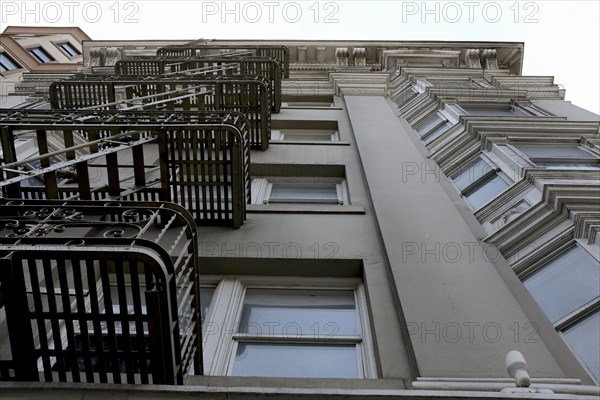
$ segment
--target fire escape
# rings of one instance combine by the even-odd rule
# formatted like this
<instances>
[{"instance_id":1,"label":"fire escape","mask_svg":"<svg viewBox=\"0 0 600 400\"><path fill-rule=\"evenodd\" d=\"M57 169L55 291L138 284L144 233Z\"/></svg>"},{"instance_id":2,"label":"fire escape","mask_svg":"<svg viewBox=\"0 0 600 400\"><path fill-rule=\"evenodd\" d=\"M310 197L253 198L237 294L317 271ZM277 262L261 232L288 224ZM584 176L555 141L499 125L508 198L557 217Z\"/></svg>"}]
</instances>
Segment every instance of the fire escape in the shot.
<instances>
[{"instance_id":1,"label":"fire escape","mask_svg":"<svg viewBox=\"0 0 600 400\"><path fill-rule=\"evenodd\" d=\"M250 195L250 149L266 150L270 144L271 114L281 110L281 80L289 75L289 58L286 46L230 46L200 45L192 44L160 48L155 57L131 58L117 62L113 75L78 74L51 84L50 91L51 110L17 109L0 110L2 156L0 168L0 306L4 307L10 345L0 353L0 380L124 383L183 384L187 374L202 374L202 354L196 225L222 225L238 228L243 224ZM24 158L19 156L19 144L35 142L36 154Z\"/></svg>"}]
</instances>

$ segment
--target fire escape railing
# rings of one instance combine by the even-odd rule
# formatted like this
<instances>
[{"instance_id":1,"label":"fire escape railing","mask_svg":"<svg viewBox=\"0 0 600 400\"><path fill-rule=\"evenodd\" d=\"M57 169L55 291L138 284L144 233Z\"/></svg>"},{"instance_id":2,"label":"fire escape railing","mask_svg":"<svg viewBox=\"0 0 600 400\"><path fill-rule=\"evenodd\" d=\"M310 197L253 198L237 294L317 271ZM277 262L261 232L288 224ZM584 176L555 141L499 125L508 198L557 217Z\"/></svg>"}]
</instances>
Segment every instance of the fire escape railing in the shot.
<instances>
[{"instance_id":1,"label":"fire escape railing","mask_svg":"<svg viewBox=\"0 0 600 400\"><path fill-rule=\"evenodd\" d=\"M10 358L0 360L2 380L162 384L182 384L184 375L202 373L202 350L199 303L197 234L195 225L188 211L172 203L0 200L0 281L10 345Z\"/></svg>"},{"instance_id":2,"label":"fire escape railing","mask_svg":"<svg viewBox=\"0 0 600 400\"><path fill-rule=\"evenodd\" d=\"M138 77L145 76L155 76L166 77L181 74L194 76L209 75L248 76L261 76L266 78L271 82L272 94L272 112L279 113L281 105L281 85L282 75L281 62L274 58L256 57L234 58L214 57L169 58L164 57L129 59L118 61L115 66L115 73L120 76Z\"/></svg>"},{"instance_id":3,"label":"fire escape railing","mask_svg":"<svg viewBox=\"0 0 600 400\"><path fill-rule=\"evenodd\" d=\"M267 78L254 76L248 77L212 76L183 76L160 78L149 77L144 79L118 76L88 76L82 79L74 79L54 82L50 88L50 101L53 109L68 110L76 109L99 110L176 111L236 111L246 115L248 122L250 145L254 148L266 150L269 144L271 125L271 84Z\"/></svg>"},{"instance_id":4,"label":"fire escape railing","mask_svg":"<svg viewBox=\"0 0 600 400\"><path fill-rule=\"evenodd\" d=\"M0 166L0 187L3 197L31 199L131 200L140 201L172 201L188 209L198 224L230 225L236 228L242 225L246 214L246 205L250 197L250 155L248 121L244 115L236 112L179 112L175 113L108 111L53 112L49 111L1 110L0 115L0 130L5 163ZM18 161L14 141L23 137L30 137L34 131L40 156ZM50 151L51 142L56 150Z\"/></svg>"},{"instance_id":5,"label":"fire escape railing","mask_svg":"<svg viewBox=\"0 0 600 400\"><path fill-rule=\"evenodd\" d=\"M281 64L284 78L289 78L289 68L290 64L288 47L281 45L222 45L216 44L212 45L206 44L201 45L189 44L187 45L167 46L158 49L156 55L167 57L190 57L205 56L228 57L238 57L243 56L276 58Z\"/></svg>"}]
</instances>

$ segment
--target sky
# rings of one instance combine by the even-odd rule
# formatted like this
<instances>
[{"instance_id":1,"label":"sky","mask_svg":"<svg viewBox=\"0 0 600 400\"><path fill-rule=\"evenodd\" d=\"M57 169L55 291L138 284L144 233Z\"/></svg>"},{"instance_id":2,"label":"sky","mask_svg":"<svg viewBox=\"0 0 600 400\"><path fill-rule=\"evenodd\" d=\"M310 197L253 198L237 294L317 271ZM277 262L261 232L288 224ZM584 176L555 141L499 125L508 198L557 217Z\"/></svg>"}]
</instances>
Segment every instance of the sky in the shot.
<instances>
[{"instance_id":1,"label":"sky","mask_svg":"<svg viewBox=\"0 0 600 400\"><path fill-rule=\"evenodd\" d=\"M342 0L332 1L298 0L217 1L103 0L90 1L62 0L50 1L0 0L0 30L9 25L79 26L93 39L235 39L401 40L512 41L525 43L524 75L555 76L555 82L566 89L566 100L600 115L600 1L522 1L510 0L488 1L394 1Z\"/></svg>"}]
</instances>

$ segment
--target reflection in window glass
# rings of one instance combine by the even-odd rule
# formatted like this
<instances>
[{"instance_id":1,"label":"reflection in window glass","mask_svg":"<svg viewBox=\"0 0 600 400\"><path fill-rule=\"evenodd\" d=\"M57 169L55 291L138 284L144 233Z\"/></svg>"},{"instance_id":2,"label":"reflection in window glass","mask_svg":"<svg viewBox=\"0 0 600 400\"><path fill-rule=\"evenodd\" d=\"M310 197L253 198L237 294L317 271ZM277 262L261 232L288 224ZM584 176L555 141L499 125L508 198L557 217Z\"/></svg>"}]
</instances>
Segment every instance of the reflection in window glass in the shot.
<instances>
[{"instance_id":1,"label":"reflection in window glass","mask_svg":"<svg viewBox=\"0 0 600 400\"><path fill-rule=\"evenodd\" d=\"M206 316L212 300L213 295L215 291L215 287L200 287L200 293L201 323L203 322Z\"/></svg>"},{"instance_id":2,"label":"reflection in window glass","mask_svg":"<svg viewBox=\"0 0 600 400\"><path fill-rule=\"evenodd\" d=\"M399 108L403 107L405 105L413 99L419 94L417 91L412 88L411 88L400 94L400 95L395 101Z\"/></svg>"},{"instance_id":3,"label":"reflection in window glass","mask_svg":"<svg viewBox=\"0 0 600 400\"><path fill-rule=\"evenodd\" d=\"M508 183L501 179L496 173L487 178L479 185L465 196L472 207L476 210L480 209L484 205L493 199L509 187Z\"/></svg>"},{"instance_id":4,"label":"reflection in window glass","mask_svg":"<svg viewBox=\"0 0 600 400\"><path fill-rule=\"evenodd\" d=\"M461 191L468 186L477 181L486 174L490 172L492 168L487 162L480 157L478 157L470 162L465 166L461 168L451 176L453 182L457 187Z\"/></svg>"},{"instance_id":5,"label":"reflection in window glass","mask_svg":"<svg viewBox=\"0 0 600 400\"><path fill-rule=\"evenodd\" d=\"M35 48L33 48L28 50L28 51L35 59L41 63L49 63L53 61L53 60L46 52L43 48L39 47Z\"/></svg>"},{"instance_id":6,"label":"reflection in window glass","mask_svg":"<svg viewBox=\"0 0 600 400\"><path fill-rule=\"evenodd\" d=\"M529 157L534 158L590 158L592 155L578 147L570 146L554 146L532 145L518 145L517 148Z\"/></svg>"},{"instance_id":7,"label":"reflection in window glass","mask_svg":"<svg viewBox=\"0 0 600 400\"><path fill-rule=\"evenodd\" d=\"M526 287L552 322L556 322L594 298L600 296L600 266L596 260L584 250L576 246L551 261L524 281Z\"/></svg>"},{"instance_id":8,"label":"reflection in window glass","mask_svg":"<svg viewBox=\"0 0 600 400\"><path fill-rule=\"evenodd\" d=\"M435 129L431 132L423 139L425 144L428 144L432 142L450 129L451 125L447 124L445 124Z\"/></svg>"},{"instance_id":9,"label":"reflection in window glass","mask_svg":"<svg viewBox=\"0 0 600 400\"><path fill-rule=\"evenodd\" d=\"M436 127L440 124L444 122L444 121L438 114L434 114L434 115L430 117L424 121L415 128L417 132L421 137Z\"/></svg>"},{"instance_id":10,"label":"reflection in window glass","mask_svg":"<svg viewBox=\"0 0 600 400\"><path fill-rule=\"evenodd\" d=\"M58 46L69 56L72 57L76 56L80 54L78 50L73 47L70 43L63 43Z\"/></svg>"},{"instance_id":11,"label":"reflection in window glass","mask_svg":"<svg viewBox=\"0 0 600 400\"><path fill-rule=\"evenodd\" d=\"M1 73L13 70L20 68L13 59L6 54L4 53L0 53L0 73Z\"/></svg>"},{"instance_id":12,"label":"reflection in window glass","mask_svg":"<svg viewBox=\"0 0 600 400\"><path fill-rule=\"evenodd\" d=\"M311 378L358 378L357 354L355 345L294 344L248 343L240 342L238 347L232 374L236 376L300 377Z\"/></svg>"},{"instance_id":13,"label":"reflection in window glass","mask_svg":"<svg viewBox=\"0 0 600 400\"><path fill-rule=\"evenodd\" d=\"M311 203L334 204L339 204L339 200L337 190L337 184L333 183L273 183L270 195L268 199L269 203Z\"/></svg>"},{"instance_id":14,"label":"reflection in window glass","mask_svg":"<svg viewBox=\"0 0 600 400\"><path fill-rule=\"evenodd\" d=\"M255 334L270 333L296 336L305 335L323 337L338 335L359 335L354 295L353 291L296 290L258 289L247 289L239 328L239 332Z\"/></svg>"},{"instance_id":15,"label":"reflection in window glass","mask_svg":"<svg viewBox=\"0 0 600 400\"><path fill-rule=\"evenodd\" d=\"M600 380L600 312L597 312L563 332L566 340L579 356L596 378Z\"/></svg>"}]
</instances>

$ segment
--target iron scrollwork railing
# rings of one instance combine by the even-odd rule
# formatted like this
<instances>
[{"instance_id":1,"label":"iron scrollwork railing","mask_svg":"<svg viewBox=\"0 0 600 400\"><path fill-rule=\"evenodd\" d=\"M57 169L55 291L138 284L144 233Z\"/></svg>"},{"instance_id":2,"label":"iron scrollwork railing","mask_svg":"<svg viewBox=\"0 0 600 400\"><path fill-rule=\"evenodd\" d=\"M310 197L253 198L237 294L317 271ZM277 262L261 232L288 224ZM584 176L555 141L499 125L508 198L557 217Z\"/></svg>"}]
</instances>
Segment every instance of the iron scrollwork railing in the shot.
<instances>
[{"instance_id":1,"label":"iron scrollwork railing","mask_svg":"<svg viewBox=\"0 0 600 400\"><path fill-rule=\"evenodd\" d=\"M248 122L244 115L234 112L179 112L175 113L98 111L61 112L14 110L2 110L0 114L0 130L5 163L0 166L0 192L5 198L80 200L173 201L188 209L198 224L229 225L237 228L243 224L250 193ZM36 139L40 155L19 161L14 143L21 138Z\"/></svg>"},{"instance_id":2,"label":"iron scrollwork railing","mask_svg":"<svg viewBox=\"0 0 600 400\"><path fill-rule=\"evenodd\" d=\"M13 200L0 200L0 281L4 299L11 357L0 361L3 368L1 380L122 383L182 384L185 374L202 374L202 349L199 313L201 309L199 301L197 234L194 222L186 210L173 203Z\"/></svg>"}]
</instances>

